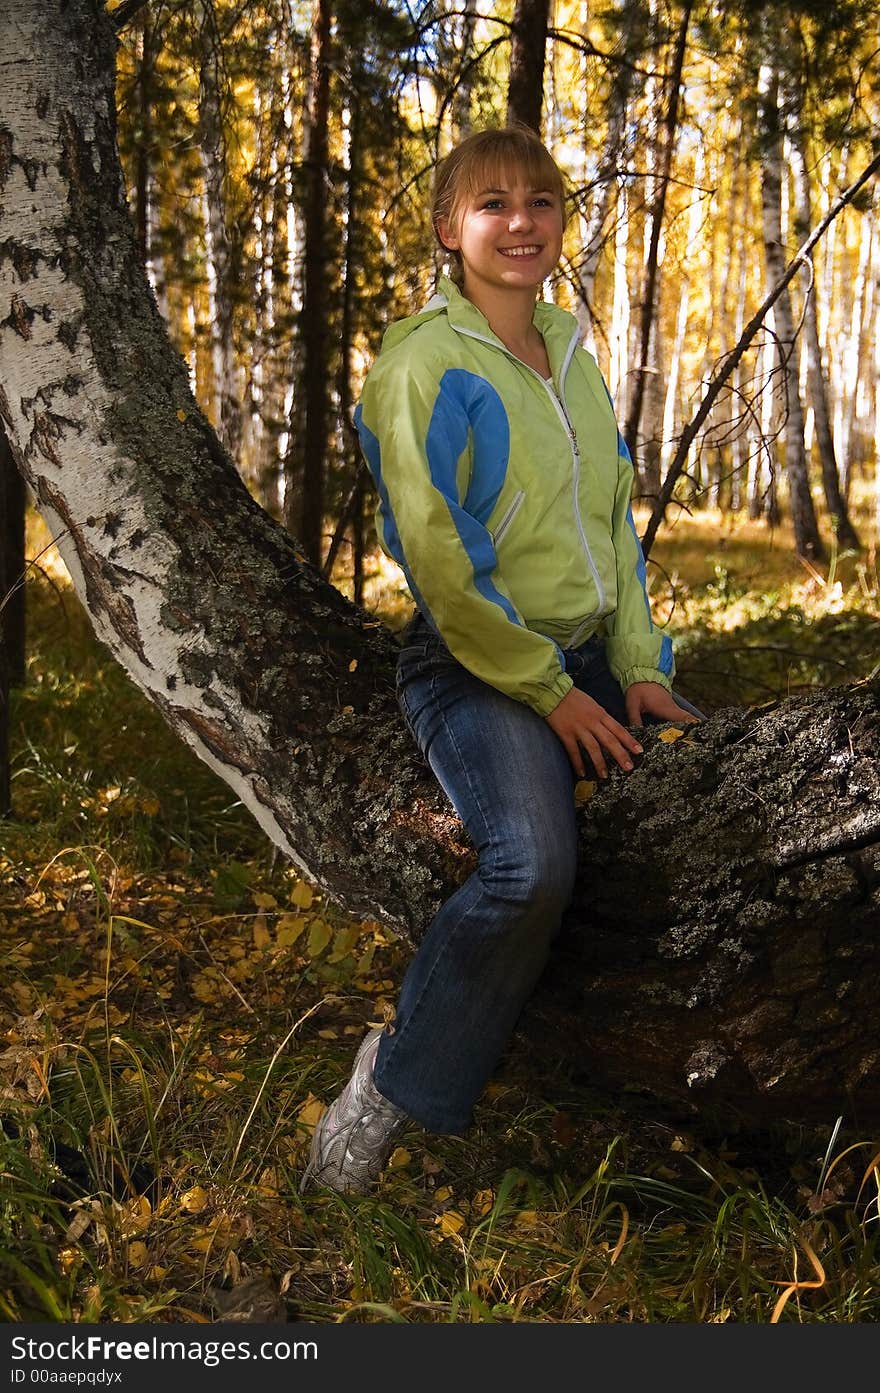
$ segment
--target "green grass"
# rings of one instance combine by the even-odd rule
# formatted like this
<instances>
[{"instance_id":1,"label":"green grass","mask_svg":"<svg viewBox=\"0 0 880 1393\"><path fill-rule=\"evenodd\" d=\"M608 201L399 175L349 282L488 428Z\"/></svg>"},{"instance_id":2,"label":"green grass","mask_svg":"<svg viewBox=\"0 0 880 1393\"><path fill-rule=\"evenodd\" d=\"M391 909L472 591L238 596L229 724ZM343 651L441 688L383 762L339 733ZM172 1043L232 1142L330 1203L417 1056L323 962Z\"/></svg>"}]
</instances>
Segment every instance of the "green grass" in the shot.
<instances>
[{"instance_id":1,"label":"green grass","mask_svg":"<svg viewBox=\"0 0 880 1393\"><path fill-rule=\"evenodd\" d=\"M533 1080L525 1041L516 1036L464 1139L406 1132L379 1192L359 1199L298 1190L311 1125L347 1077L354 1045L393 1000L407 955L374 923L352 925L285 865L227 789L181 745L93 638L69 589L36 576L30 585L29 677L13 708L15 818L4 825L0 863L0 1316L10 1321L194 1321L216 1316L211 1291L263 1273L283 1295L291 1319L429 1322L770 1322L865 1322L879 1318L877 1138L840 1135L826 1157L832 1129L721 1130L707 1118L677 1117L635 1096L622 1100ZM872 559L845 558L817 578L755 533L714 545L710 518L657 551L675 585L674 609L655 578L655 598L677 635L682 690L707 706L759 702L831 680L859 680L875 666L880 608ZM406 598L382 578L399 623Z\"/></svg>"}]
</instances>

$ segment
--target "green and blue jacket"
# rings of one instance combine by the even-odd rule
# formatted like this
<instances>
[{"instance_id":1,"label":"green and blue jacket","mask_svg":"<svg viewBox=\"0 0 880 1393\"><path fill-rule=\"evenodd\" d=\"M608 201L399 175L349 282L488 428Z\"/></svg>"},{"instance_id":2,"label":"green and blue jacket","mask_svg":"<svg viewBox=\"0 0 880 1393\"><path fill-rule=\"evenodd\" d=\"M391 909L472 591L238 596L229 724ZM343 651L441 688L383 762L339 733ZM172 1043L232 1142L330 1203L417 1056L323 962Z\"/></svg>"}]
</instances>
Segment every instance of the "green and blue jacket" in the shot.
<instances>
[{"instance_id":1,"label":"green and blue jacket","mask_svg":"<svg viewBox=\"0 0 880 1393\"><path fill-rule=\"evenodd\" d=\"M645 565L630 506L633 466L595 359L581 347L575 317L550 303L538 302L533 321L546 342L553 384L508 351L478 309L446 278L422 312L389 326L354 415L361 446L378 491L377 530L383 549L402 567L416 604L459 661L476 676L543 715L550 713L572 686L562 652L603 631L608 664L623 688L649 680L670 688L674 669L670 640L653 626L645 584Z\"/></svg>"}]
</instances>

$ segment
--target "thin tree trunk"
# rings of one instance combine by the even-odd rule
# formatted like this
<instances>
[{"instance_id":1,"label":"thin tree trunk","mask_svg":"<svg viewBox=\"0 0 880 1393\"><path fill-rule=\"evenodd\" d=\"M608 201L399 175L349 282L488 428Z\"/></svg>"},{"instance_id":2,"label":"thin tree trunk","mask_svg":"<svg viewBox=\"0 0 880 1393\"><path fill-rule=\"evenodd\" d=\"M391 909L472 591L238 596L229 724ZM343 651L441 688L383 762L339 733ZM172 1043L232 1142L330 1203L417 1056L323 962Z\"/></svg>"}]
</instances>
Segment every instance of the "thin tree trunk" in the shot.
<instances>
[{"instance_id":1,"label":"thin tree trunk","mask_svg":"<svg viewBox=\"0 0 880 1393\"><path fill-rule=\"evenodd\" d=\"M827 385L820 346L816 300L815 271L811 256L809 265L812 274L804 305L804 342L807 364L809 390L821 467L826 504L839 545L845 549L860 550L859 539L850 518L841 488L829 411ZM791 166L794 178L795 213L794 226L799 242L808 235L812 222L812 204L804 132L797 113L793 113L795 118L790 131Z\"/></svg>"},{"instance_id":2,"label":"thin tree trunk","mask_svg":"<svg viewBox=\"0 0 880 1393\"><path fill-rule=\"evenodd\" d=\"M606 227L612 204L612 197L621 175L621 164L626 142L626 121L628 107L644 85L644 74L632 66L632 58L642 52L647 26L647 12L642 0L624 0L618 19L622 49L621 60L615 68L609 93L604 145L592 186L592 195L589 212L581 217L583 251L576 268L578 296L577 315L584 345L595 354L596 349L594 315L596 273L605 243Z\"/></svg>"},{"instance_id":3,"label":"thin tree trunk","mask_svg":"<svg viewBox=\"0 0 880 1393\"><path fill-rule=\"evenodd\" d=\"M24 481L16 466L5 434L0 423L0 565L3 571L0 586L0 627L6 652L9 683L14 687L24 684L26 672L25 530L27 501Z\"/></svg>"},{"instance_id":4,"label":"thin tree trunk","mask_svg":"<svg viewBox=\"0 0 880 1393\"><path fill-rule=\"evenodd\" d=\"M610 340L611 346L611 360L609 366L609 388L619 417L625 406L627 391L627 381L628 346L630 323L630 303L626 269L630 230L630 203L629 192L624 184L618 189L613 266L612 307Z\"/></svg>"},{"instance_id":5,"label":"thin tree trunk","mask_svg":"<svg viewBox=\"0 0 880 1393\"><path fill-rule=\"evenodd\" d=\"M543 105L543 88L550 0L516 0L511 30L511 51L506 119L508 123L521 122L540 134Z\"/></svg>"},{"instance_id":6,"label":"thin tree trunk","mask_svg":"<svg viewBox=\"0 0 880 1393\"><path fill-rule=\"evenodd\" d=\"M328 365L329 335L328 253L329 127L332 10L330 0L315 0L309 95L304 136L303 169L305 181L304 210L304 281L299 333L301 369L297 377L292 406L291 433L294 478L300 481L299 500L290 489L285 499L285 518L290 527L298 517L297 534L308 558L318 567L322 559L329 416Z\"/></svg>"},{"instance_id":7,"label":"thin tree trunk","mask_svg":"<svg viewBox=\"0 0 880 1393\"><path fill-rule=\"evenodd\" d=\"M746 300L748 289L748 270L751 258L751 250L746 213L748 206L748 173L743 161L738 160L734 176L734 189L729 234L732 242L736 238L737 265L732 341L739 342L744 329ZM734 371L730 397L730 413L732 477L732 507L741 507L744 491L750 497L744 476L746 451L743 446L749 439L749 420L743 400L742 365L740 361ZM741 141L738 150L743 150Z\"/></svg>"},{"instance_id":8,"label":"thin tree trunk","mask_svg":"<svg viewBox=\"0 0 880 1393\"><path fill-rule=\"evenodd\" d=\"M477 18L477 7L476 0L464 0L457 37L458 41L459 69L456 78L455 92L451 104L451 117L454 140L458 141L469 133L471 126L471 106L473 86L474 67L470 60Z\"/></svg>"},{"instance_id":9,"label":"thin tree trunk","mask_svg":"<svg viewBox=\"0 0 880 1393\"><path fill-rule=\"evenodd\" d=\"M857 428L859 420L859 387L868 364L866 327L868 320L869 284L873 259L875 224L872 210L861 217L860 224L860 240L858 268L853 295L851 323L844 354L843 398L844 402L843 414L845 447L842 451L842 485L845 498L849 497L853 472L858 467L861 456L859 433Z\"/></svg>"},{"instance_id":10,"label":"thin tree trunk","mask_svg":"<svg viewBox=\"0 0 880 1393\"><path fill-rule=\"evenodd\" d=\"M237 253L238 236L233 233L234 221L228 210L228 166L222 106L221 42L213 0L198 0L200 57L199 84L199 131L204 183L206 250L209 271L210 323L213 386L218 434L226 449L237 459L241 451L243 386L235 346L235 295L241 275L240 257Z\"/></svg>"},{"instance_id":11,"label":"thin tree trunk","mask_svg":"<svg viewBox=\"0 0 880 1393\"><path fill-rule=\"evenodd\" d=\"M6 643L2 630L2 620L0 620L0 820L10 816L12 812L11 783L10 728L10 688L8 656ZM0 585L5 586L1 566L0 568Z\"/></svg>"},{"instance_id":12,"label":"thin tree trunk","mask_svg":"<svg viewBox=\"0 0 880 1393\"><path fill-rule=\"evenodd\" d=\"M343 275L341 321L341 345L337 389L339 404L340 453L349 465L354 479L347 500L342 507L323 567L323 574L329 579L347 528L357 514L357 500L362 498L359 475L364 466L358 439L352 416L355 279L358 260L358 203L360 188L360 164L362 121L360 84L362 73L360 54L350 66L349 81L353 96L349 108L349 135L348 172L346 184L346 226L343 259Z\"/></svg>"},{"instance_id":13,"label":"thin tree trunk","mask_svg":"<svg viewBox=\"0 0 880 1393\"><path fill-rule=\"evenodd\" d=\"M155 157L155 67L161 44L150 8L145 8L138 21L140 29L137 46L138 67L136 89L138 136L135 146L135 162L133 192L133 212L139 249L161 312L166 319L168 315L164 268L162 264L159 243L159 210L154 163Z\"/></svg>"},{"instance_id":14,"label":"thin tree trunk","mask_svg":"<svg viewBox=\"0 0 880 1393\"><path fill-rule=\"evenodd\" d=\"M799 388L797 341L790 292L786 286L774 306L777 331L777 355L785 417L785 461L796 554L812 561L824 560L825 552L819 534L809 481L809 467L805 448L803 411ZM767 285L778 283L785 271L785 255L782 228L783 147L779 108L779 77L776 68L763 68L759 85L761 96L763 231Z\"/></svg>"},{"instance_id":15,"label":"thin tree trunk","mask_svg":"<svg viewBox=\"0 0 880 1393\"><path fill-rule=\"evenodd\" d=\"M660 240L666 200L678 130L678 116L688 31L694 0L684 0L669 83L669 94L662 131L662 147L658 172L655 176L655 191L651 209L651 230L642 297L639 355L624 432L625 438L632 453L637 456L638 439L645 389L645 377L649 369L650 343L656 308Z\"/></svg>"},{"instance_id":16,"label":"thin tree trunk","mask_svg":"<svg viewBox=\"0 0 880 1393\"><path fill-rule=\"evenodd\" d=\"M5 432L0 423L0 818L9 816L12 810L9 729L10 692L12 687L23 683L25 675L25 598L24 579L25 557L25 489L23 479L16 466Z\"/></svg>"}]
</instances>

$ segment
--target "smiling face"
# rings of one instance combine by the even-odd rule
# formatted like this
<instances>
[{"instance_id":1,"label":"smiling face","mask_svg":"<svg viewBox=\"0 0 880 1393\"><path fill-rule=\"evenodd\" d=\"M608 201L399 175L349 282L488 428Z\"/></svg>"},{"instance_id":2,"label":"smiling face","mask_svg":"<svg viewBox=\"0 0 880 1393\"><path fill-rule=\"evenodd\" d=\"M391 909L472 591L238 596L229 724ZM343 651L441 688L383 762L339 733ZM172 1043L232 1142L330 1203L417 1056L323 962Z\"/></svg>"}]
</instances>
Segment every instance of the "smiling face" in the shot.
<instances>
[{"instance_id":1,"label":"smiling face","mask_svg":"<svg viewBox=\"0 0 880 1393\"><path fill-rule=\"evenodd\" d=\"M467 294L466 284L477 290L516 288L533 295L558 262L565 219L565 189L561 170L533 130L520 125L471 133L442 160L435 173L432 197L432 222L439 241L453 253L460 274L452 273Z\"/></svg>"},{"instance_id":2,"label":"smiling face","mask_svg":"<svg viewBox=\"0 0 880 1393\"><path fill-rule=\"evenodd\" d=\"M491 184L466 193L458 199L448 218L440 217L437 222L437 233L446 248L459 253L463 269L463 291L467 297L480 299L480 291L510 289L535 292L556 266L561 254L564 218L559 195L554 188L529 186L509 172L493 177Z\"/></svg>"}]
</instances>

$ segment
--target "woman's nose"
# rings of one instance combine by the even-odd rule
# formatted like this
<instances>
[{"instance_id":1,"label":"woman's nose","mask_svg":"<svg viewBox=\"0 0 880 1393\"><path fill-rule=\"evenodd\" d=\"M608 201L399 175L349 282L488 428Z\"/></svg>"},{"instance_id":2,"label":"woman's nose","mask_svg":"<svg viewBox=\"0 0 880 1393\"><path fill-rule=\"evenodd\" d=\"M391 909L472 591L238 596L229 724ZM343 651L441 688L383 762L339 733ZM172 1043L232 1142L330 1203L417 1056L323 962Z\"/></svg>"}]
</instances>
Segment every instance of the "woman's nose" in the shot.
<instances>
[{"instance_id":1,"label":"woman's nose","mask_svg":"<svg viewBox=\"0 0 880 1393\"><path fill-rule=\"evenodd\" d=\"M510 214L509 223L510 228L519 230L532 225L532 219L531 210L527 207L512 209Z\"/></svg>"}]
</instances>

